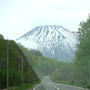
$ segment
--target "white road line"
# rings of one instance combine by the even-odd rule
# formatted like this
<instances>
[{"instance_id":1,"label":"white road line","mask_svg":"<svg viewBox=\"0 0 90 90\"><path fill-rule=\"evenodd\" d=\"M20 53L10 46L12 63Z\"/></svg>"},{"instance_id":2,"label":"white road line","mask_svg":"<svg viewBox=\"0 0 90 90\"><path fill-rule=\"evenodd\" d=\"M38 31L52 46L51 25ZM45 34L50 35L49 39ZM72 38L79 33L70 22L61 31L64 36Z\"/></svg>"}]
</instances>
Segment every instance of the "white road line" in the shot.
<instances>
[{"instance_id":1,"label":"white road line","mask_svg":"<svg viewBox=\"0 0 90 90\"><path fill-rule=\"evenodd\" d=\"M51 82L55 85L61 85L69 87L67 86L69 86L73 88L82 89L84 90L84 88L75 86L63 84L62 84Z\"/></svg>"},{"instance_id":2,"label":"white road line","mask_svg":"<svg viewBox=\"0 0 90 90\"><path fill-rule=\"evenodd\" d=\"M49 79L47 77L47 83L49 84L58 90L61 88L57 88L57 86L53 84L51 84Z\"/></svg>"},{"instance_id":3,"label":"white road line","mask_svg":"<svg viewBox=\"0 0 90 90\"><path fill-rule=\"evenodd\" d=\"M62 84L52 82L49 78L48 76L47 78L47 82L51 85L59 90L61 88L57 88L56 84L57 85L59 85L68 86L79 89L86 90L84 88L75 86Z\"/></svg>"},{"instance_id":4,"label":"white road line","mask_svg":"<svg viewBox=\"0 0 90 90\"><path fill-rule=\"evenodd\" d=\"M59 88L57 88L57 90L61 89Z\"/></svg>"},{"instance_id":5,"label":"white road line","mask_svg":"<svg viewBox=\"0 0 90 90\"><path fill-rule=\"evenodd\" d=\"M39 84L32 90L36 90L41 84Z\"/></svg>"}]
</instances>

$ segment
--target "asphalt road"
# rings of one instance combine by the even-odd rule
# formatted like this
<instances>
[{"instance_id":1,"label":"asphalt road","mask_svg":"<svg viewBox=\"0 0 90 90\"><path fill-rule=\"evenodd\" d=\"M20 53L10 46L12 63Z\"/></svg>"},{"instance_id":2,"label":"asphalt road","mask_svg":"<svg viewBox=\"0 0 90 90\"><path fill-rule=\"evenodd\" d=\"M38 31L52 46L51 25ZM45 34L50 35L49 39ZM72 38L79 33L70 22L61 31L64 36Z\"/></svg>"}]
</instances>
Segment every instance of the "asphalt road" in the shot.
<instances>
[{"instance_id":1,"label":"asphalt road","mask_svg":"<svg viewBox=\"0 0 90 90\"><path fill-rule=\"evenodd\" d=\"M83 88L70 85L63 84L55 83L50 80L48 76L44 76L41 83L34 88L33 90L86 90Z\"/></svg>"}]
</instances>

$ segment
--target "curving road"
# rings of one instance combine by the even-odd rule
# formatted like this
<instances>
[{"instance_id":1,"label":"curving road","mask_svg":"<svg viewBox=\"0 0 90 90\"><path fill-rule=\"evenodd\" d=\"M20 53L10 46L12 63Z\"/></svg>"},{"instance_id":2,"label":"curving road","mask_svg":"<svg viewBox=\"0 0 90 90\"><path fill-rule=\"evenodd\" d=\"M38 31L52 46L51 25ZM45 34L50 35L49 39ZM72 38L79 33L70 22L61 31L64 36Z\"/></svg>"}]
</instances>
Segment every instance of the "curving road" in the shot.
<instances>
[{"instance_id":1,"label":"curving road","mask_svg":"<svg viewBox=\"0 0 90 90\"><path fill-rule=\"evenodd\" d=\"M33 90L86 90L83 88L70 85L61 84L55 83L50 80L48 76L44 76L41 83L34 88Z\"/></svg>"}]
</instances>

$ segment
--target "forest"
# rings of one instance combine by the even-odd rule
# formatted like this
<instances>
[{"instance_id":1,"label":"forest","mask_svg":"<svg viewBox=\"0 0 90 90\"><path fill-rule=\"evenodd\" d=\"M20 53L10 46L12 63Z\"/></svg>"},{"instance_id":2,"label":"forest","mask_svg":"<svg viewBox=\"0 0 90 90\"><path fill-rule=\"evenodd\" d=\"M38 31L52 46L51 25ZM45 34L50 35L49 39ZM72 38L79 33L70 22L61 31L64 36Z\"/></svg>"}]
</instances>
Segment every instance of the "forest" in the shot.
<instances>
[{"instance_id":1,"label":"forest","mask_svg":"<svg viewBox=\"0 0 90 90\"><path fill-rule=\"evenodd\" d=\"M86 87L90 89L90 15L87 20L80 23L77 34L78 40L78 42L76 46L77 50L76 51L75 58L72 63L60 62L59 63L58 67L55 72L54 72L52 76L53 76L52 79L57 82L61 82L65 81L63 82L79 86Z\"/></svg>"},{"instance_id":2,"label":"forest","mask_svg":"<svg viewBox=\"0 0 90 90\"><path fill-rule=\"evenodd\" d=\"M26 57L23 53L18 46L15 41L11 40L5 40L3 36L1 34L0 37L0 90L4 88L7 88L7 81L8 83L8 87L17 87L23 84L26 84L31 83L35 81L39 81L39 79L34 71L32 67L28 61ZM8 58L8 63L7 60L7 56ZM8 67L8 72L7 70ZM8 73L8 77L7 76ZM7 80L8 79L8 82Z\"/></svg>"}]
</instances>

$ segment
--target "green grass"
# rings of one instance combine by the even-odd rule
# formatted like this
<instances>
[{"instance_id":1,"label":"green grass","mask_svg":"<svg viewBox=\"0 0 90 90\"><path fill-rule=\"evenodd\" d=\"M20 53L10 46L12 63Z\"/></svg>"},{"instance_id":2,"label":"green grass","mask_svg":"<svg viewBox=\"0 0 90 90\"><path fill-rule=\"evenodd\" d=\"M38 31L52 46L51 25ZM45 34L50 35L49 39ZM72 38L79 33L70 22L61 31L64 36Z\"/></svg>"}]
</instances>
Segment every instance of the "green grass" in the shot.
<instances>
[{"instance_id":1,"label":"green grass","mask_svg":"<svg viewBox=\"0 0 90 90\"><path fill-rule=\"evenodd\" d=\"M69 85L80 87L87 88L89 90L90 90L90 85L85 85L83 84L82 86L81 82L73 82L73 83L69 81L63 81L52 79L50 80L56 83L64 84Z\"/></svg>"},{"instance_id":2,"label":"green grass","mask_svg":"<svg viewBox=\"0 0 90 90\"><path fill-rule=\"evenodd\" d=\"M25 90L33 87L33 85L36 85L40 83L40 81L37 81L29 84L25 84L15 88L12 90Z\"/></svg>"},{"instance_id":3,"label":"green grass","mask_svg":"<svg viewBox=\"0 0 90 90\"><path fill-rule=\"evenodd\" d=\"M87 85L89 88L89 85L80 84L82 83L78 81L73 82L69 81L61 81L63 80L59 81L61 80L56 80L56 78L55 77L51 75L50 77L51 81L56 82L54 83L58 83L65 84L75 86L87 88Z\"/></svg>"}]
</instances>

